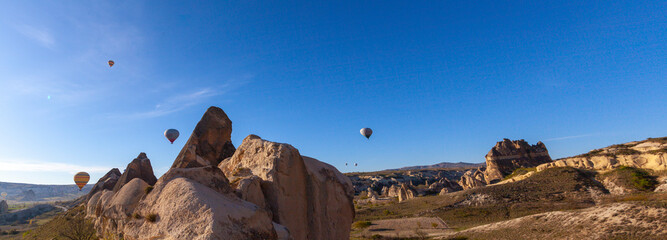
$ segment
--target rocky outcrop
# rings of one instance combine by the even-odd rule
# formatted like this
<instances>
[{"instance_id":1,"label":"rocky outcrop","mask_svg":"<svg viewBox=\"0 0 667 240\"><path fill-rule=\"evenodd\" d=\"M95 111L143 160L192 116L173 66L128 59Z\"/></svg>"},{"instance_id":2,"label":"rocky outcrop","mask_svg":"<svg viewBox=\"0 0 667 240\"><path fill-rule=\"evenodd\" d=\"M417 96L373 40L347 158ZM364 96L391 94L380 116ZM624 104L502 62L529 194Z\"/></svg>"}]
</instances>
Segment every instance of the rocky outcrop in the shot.
<instances>
[{"instance_id":1,"label":"rocky outcrop","mask_svg":"<svg viewBox=\"0 0 667 240\"><path fill-rule=\"evenodd\" d=\"M399 197L400 193L400 189L401 189L399 185L391 185L393 186L389 187L387 193L385 195L389 197Z\"/></svg>"},{"instance_id":2,"label":"rocky outcrop","mask_svg":"<svg viewBox=\"0 0 667 240\"><path fill-rule=\"evenodd\" d=\"M557 167L572 167L593 170L610 170L622 166L654 170L659 171L667 170L667 138L659 138L655 139L649 139L642 141L620 144L593 150L588 153L572 157L566 158L543 164L537 166L537 171L542 171L548 168Z\"/></svg>"},{"instance_id":3,"label":"rocky outcrop","mask_svg":"<svg viewBox=\"0 0 667 240\"><path fill-rule=\"evenodd\" d=\"M145 153L141 152L131 163L129 163L123 173L118 180L113 189L114 193L115 192L119 191L124 185L128 183L132 180L136 178L142 179L145 182L150 185L154 185L157 181L152 168L150 161L147 157Z\"/></svg>"},{"instance_id":4,"label":"rocky outcrop","mask_svg":"<svg viewBox=\"0 0 667 240\"><path fill-rule=\"evenodd\" d=\"M100 192L104 190L113 190L115 185L117 184L118 180L121 176L122 175L118 168L113 168L113 169L109 171L109 172L99 179L97 183L93 186L91 190L88 194L86 198L86 200L90 200L90 199L95 193Z\"/></svg>"},{"instance_id":5,"label":"rocky outcrop","mask_svg":"<svg viewBox=\"0 0 667 240\"><path fill-rule=\"evenodd\" d=\"M2 214L7 213L9 208L7 202L4 200L0 200L0 214Z\"/></svg>"},{"instance_id":6,"label":"rocky outcrop","mask_svg":"<svg viewBox=\"0 0 667 240\"><path fill-rule=\"evenodd\" d=\"M232 122L223 110L217 107L211 106L205 113L195 128L193 132L183 148L174 162L171 168L189 168L194 167L217 166L223 160L233 155L235 150L234 146L231 141Z\"/></svg>"},{"instance_id":7,"label":"rocky outcrop","mask_svg":"<svg viewBox=\"0 0 667 240\"><path fill-rule=\"evenodd\" d=\"M377 193L371 188L369 187L367 190L367 197L371 199L376 200L379 198Z\"/></svg>"},{"instance_id":8,"label":"rocky outcrop","mask_svg":"<svg viewBox=\"0 0 667 240\"><path fill-rule=\"evenodd\" d=\"M494 183L502 180L504 176L511 174L514 170L518 168L535 167L544 163L548 163L552 161L545 146L541 141L534 145L529 145L524 139L512 141L508 139L503 139L503 141L497 143L489 152L486 156L486 169L484 173L484 177L487 184Z\"/></svg>"},{"instance_id":9,"label":"rocky outcrop","mask_svg":"<svg viewBox=\"0 0 667 240\"><path fill-rule=\"evenodd\" d=\"M402 202L411 199L415 198L417 196L417 192L412 185L406 184L401 184L400 191L398 197L399 202Z\"/></svg>"},{"instance_id":10,"label":"rocky outcrop","mask_svg":"<svg viewBox=\"0 0 667 240\"><path fill-rule=\"evenodd\" d=\"M465 190L465 189L469 189L484 186L486 185L486 181L484 176L484 172L481 168L476 170L470 170L464 173L460 180L458 184Z\"/></svg>"},{"instance_id":11,"label":"rocky outcrop","mask_svg":"<svg viewBox=\"0 0 667 240\"><path fill-rule=\"evenodd\" d=\"M24 223L40 215L55 209L55 207L51 205L47 204L40 204L29 208L16 211L9 213L7 213L0 215L0 225L8 225L20 223Z\"/></svg>"},{"instance_id":12,"label":"rocky outcrop","mask_svg":"<svg viewBox=\"0 0 667 240\"><path fill-rule=\"evenodd\" d=\"M444 178L434 183L429 186L429 190L436 193L441 194L439 195L446 193L460 191L464 189L457 183Z\"/></svg>"},{"instance_id":13,"label":"rocky outcrop","mask_svg":"<svg viewBox=\"0 0 667 240\"><path fill-rule=\"evenodd\" d=\"M21 198L21 201L36 201L38 200L35 193L31 188L30 190L24 191L23 190L20 196Z\"/></svg>"},{"instance_id":14,"label":"rocky outcrop","mask_svg":"<svg viewBox=\"0 0 667 240\"><path fill-rule=\"evenodd\" d=\"M242 176L249 174L262 178L261 187L275 222L285 226L294 239L342 239L349 238L349 227L354 216L354 211L352 201L354 190L350 180L331 166L314 159L301 156L298 150L289 144L277 143L264 140L255 135L249 135L243 141L232 157L220 163L219 168L234 181L235 176L242 172Z\"/></svg>"},{"instance_id":15,"label":"rocky outcrop","mask_svg":"<svg viewBox=\"0 0 667 240\"><path fill-rule=\"evenodd\" d=\"M352 201L354 191L351 181L332 166L312 158L301 156L297 149L287 144L270 142L253 135L247 137L233 155L229 154L231 122L221 109L212 107L206 113L170 169L151 186L143 177L120 177L113 190L103 189L91 195L86 206L87 217L93 221L98 232L103 237L133 239L348 239L354 212ZM232 156L221 161L227 155Z\"/></svg>"}]
</instances>

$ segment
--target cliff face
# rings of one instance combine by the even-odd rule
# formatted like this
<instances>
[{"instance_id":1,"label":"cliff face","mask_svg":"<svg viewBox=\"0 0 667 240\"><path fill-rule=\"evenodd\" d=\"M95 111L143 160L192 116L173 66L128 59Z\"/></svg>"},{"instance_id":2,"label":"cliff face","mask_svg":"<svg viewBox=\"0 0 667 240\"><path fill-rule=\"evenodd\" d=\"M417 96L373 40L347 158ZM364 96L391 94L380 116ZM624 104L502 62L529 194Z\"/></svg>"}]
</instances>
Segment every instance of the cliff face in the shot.
<instances>
[{"instance_id":1,"label":"cliff face","mask_svg":"<svg viewBox=\"0 0 667 240\"><path fill-rule=\"evenodd\" d=\"M512 141L508 139L502 139L504 140L496 143L486 156L486 161L487 167L484 173L484 177L487 184L493 183L502 180L504 176L511 174L515 169L524 167L535 167L541 164L548 163L552 161L545 145L541 141L534 145L529 145L525 140L518 140Z\"/></svg>"},{"instance_id":2,"label":"cliff face","mask_svg":"<svg viewBox=\"0 0 667 240\"><path fill-rule=\"evenodd\" d=\"M127 239L348 239L354 212L352 201L354 190L350 180L333 167L312 158L301 156L298 150L290 145L267 141L253 135L248 136L237 150L230 142L231 122L220 108L211 107L205 114L169 171L154 183L150 177L121 177L113 190L106 188L92 194L87 204L87 216L94 222L99 234L120 237ZM141 165L144 173L146 164L134 163L144 161L145 155L141 155L130 164Z\"/></svg>"}]
</instances>

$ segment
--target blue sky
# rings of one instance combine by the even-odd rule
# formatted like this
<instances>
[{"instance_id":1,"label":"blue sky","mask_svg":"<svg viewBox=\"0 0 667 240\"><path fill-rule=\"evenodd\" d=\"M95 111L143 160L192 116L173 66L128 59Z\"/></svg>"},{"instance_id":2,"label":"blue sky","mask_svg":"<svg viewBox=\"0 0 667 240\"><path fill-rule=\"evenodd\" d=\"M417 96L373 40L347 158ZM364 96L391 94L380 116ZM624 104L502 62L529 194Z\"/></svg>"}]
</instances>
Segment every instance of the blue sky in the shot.
<instances>
[{"instance_id":1,"label":"blue sky","mask_svg":"<svg viewBox=\"0 0 667 240\"><path fill-rule=\"evenodd\" d=\"M346 171L365 171L444 162L482 162L489 149L503 138L544 141L554 159L569 156L612 144L667 135L667 3L663 1L517 1L510 3L495 1L433 1L424 3L384 1L243 1L238 3L155 1L62 2L10 1L0 8L0 145L0 181L39 183L71 183L73 172L89 171L93 182L113 167L123 168L142 151L147 153L158 175L166 172L208 105L222 107L233 121L232 140L237 147L248 133L296 146L303 155L315 157ZM182 135L172 146L162 135L165 128L178 128ZM369 142L358 133L362 126L375 130ZM344 167L345 162L359 163L359 167ZM117 63L112 69L106 65L109 58Z\"/></svg>"}]
</instances>

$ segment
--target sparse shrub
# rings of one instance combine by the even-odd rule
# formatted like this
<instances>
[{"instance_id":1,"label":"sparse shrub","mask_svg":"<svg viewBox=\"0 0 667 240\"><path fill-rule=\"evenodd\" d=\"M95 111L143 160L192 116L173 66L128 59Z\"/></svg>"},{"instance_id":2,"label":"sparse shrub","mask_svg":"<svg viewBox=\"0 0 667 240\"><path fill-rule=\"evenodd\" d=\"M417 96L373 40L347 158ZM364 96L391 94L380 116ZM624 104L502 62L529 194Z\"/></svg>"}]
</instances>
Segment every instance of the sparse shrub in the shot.
<instances>
[{"instance_id":1,"label":"sparse shrub","mask_svg":"<svg viewBox=\"0 0 667 240\"><path fill-rule=\"evenodd\" d=\"M146 220L150 222L156 222L157 220L157 214L151 213L146 216Z\"/></svg>"},{"instance_id":2,"label":"sparse shrub","mask_svg":"<svg viewBox=\"0 0 667 240\"><path fill-rule=\"evenodd\" d=\"M505 179L509 179L513 177L521 175L534 171L536 171L536 168L518 168L511 172L513 173L503 178Z\"/></svg>"},{"instance_id":3,"label":"sparse shrub","mask_svg":"<svg viewBox=\"0 0 667 240\"><path fill-rule=\"evenodd\" d=\"M635 187L640 190L645 191L649 191L653 190L658 183L658 181L646 171L639 169L625 166L621 166L616 170L620 173L630 173L630 180Z\"/></svg>"},{"instance_id":4,"label":"sparse shrub","mask_svg":"<svg viewBox=\"0 0 667 240\"><path fill-rule=\"evenodd\" d=\"M352 227L356 229L363 229L368 227L372 225L372 222L368 221L357 221L352 224Z\"/></svg>"},{"instance_id":5,"label":"sparse shrub","mask_svg":"<svg viewBox=\"0 0 667 240\"><path fill-rule=\"evenodd\" d=\"M433 228L436 228L440 225L436 223L435 223L431 223L431 224Z\"/></svg>"},{"instance_id":6,"label":"sparse shrub","mask_svg":"<svg viewBox=\"0 0 667 240\"><path fill-rule=\"evenodd\" d=\"M614 152L618 155L631 155L640 154L642 153L638 151L633 149L627 148L620 148L622 149L618 149Z\"/></svg>"},{"instance_id":7,"label":"sparse shrub","mask_svg":"<svg viewBox=\"0 0 667 240\"><path fill-rule=\"evenodd\" d=\"M133 216L135 219L140 219L143 217L138 213L134 213Z\"/></svg>"},{"instance_id":8,"label":"sparse shrub","mask_svg":"<svg viewBox=\"0 0 667 240\"><path fill-rule=\"evenodd\" d=\"M6 235L9 234L5 231L0 231L0 235Z\"/></svg>"},{"instance_id":9,"label":"sparse shrub","mask_svg":"<svg viewBox=\"0 0 667 240\"><path fill-rule=\"evenodd\" d=\"M379 240L383 239L383 236L378 234L374 234L376 235L371 236L371 239L375 240Z\"/></svg>"},{"instance_id":10,"label":"sparse shrub","mask_svg":"<svg viewBox=\"0 0 667 240\"><path fill-rule=\"evenodd\" d=\"M384 215L394 215L395 213L389 210L386 209L383 211Z\"/></svg>"},{"instance_id":11,"label":"sparse shrub","mask_svg":"<svg viewBox=\"0 0 667 240\"><path fill-rule=\"evenodd\" d=\"M15 229L10 229L12 230L9 230L8 234L11 235L15 235L19 233L19 231Z\"/></svg>"},{"instance_id":12,"label":"sparse shrub","mask_svg":"<svg viewBox=\"0 0 667 240\"><path fill-rule=\"evenodd\" d=\"M461 236L457 236L455 237L449 238L446 240L467 240L468 238L469 237Z\"/></svg>"},{"instance_id":13,"label":"sparse shrub","mask_svg":"<svg viewBox=\"0 0 667 240\"><path fill-rule=\"evenodd\" d=\"M147 186L145 189L145 193L148 194L155 188L152 186Z\"/></svg>"}]
</instances>

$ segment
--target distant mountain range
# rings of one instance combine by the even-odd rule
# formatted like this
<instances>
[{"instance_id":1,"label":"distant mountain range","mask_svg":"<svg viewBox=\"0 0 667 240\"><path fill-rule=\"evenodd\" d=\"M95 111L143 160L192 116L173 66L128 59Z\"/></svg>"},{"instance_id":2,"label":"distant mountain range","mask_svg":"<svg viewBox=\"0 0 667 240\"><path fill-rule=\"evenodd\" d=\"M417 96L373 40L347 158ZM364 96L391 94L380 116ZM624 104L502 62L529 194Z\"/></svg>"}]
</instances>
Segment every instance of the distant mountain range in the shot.
<instances>
[{"instance_id":1,"label":"distant mountain range","mask_svg":"<svg viewBox=\"0 0 667 240\"><path fill-rule=\"evenodd\" d=\"M80 192L77 186L73 184L69 185L50 185L32 184L18 183L0 182L0 192L5 192L8 194L6 198L11 201L22 202L45 201L59 201L72 200L88 193L94 184L87 184Z\"/></svg>"},{"instance_id":2,"label":"distant mountain range","mask_svg":"<svg viewBox=\"0 0 667 240\"><path fill-rule=\"evenodd\" d=\"M485 162L479 163L468 163L460 162L456 163L446 162L443 162L431 165L412 166L404 167L396 169L387 169L387 171L406 170L416 170L427 169L448 168L474 168L483 167L487 164Z\"/></svg>"}]
</instances>

